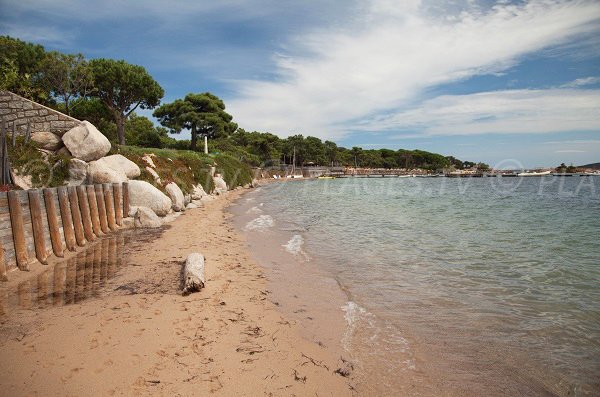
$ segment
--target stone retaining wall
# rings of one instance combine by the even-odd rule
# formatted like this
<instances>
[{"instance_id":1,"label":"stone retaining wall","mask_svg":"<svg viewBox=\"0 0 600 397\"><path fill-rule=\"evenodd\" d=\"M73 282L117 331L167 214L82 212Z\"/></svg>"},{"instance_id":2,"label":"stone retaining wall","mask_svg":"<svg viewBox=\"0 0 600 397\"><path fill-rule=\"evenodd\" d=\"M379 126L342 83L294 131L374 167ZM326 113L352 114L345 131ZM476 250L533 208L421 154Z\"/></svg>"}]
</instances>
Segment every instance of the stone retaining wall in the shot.
<instances>
[{"instance_id":1,"label":"stone retaining wall","mask_svg":"<svg viewBox=\"0 0 600 397\"><path fill-rule=\"evenodd\" d=\"M62 135L67 131L81 123L80 121L57 111L49 108L27 99L8 91L0 91L0 122L5 121L9 131L13 131L13 126L16 126L17 134L24 134L29 123L31 133L43 131L52 132L58 135Z\"/></svg>"}]
</instances>

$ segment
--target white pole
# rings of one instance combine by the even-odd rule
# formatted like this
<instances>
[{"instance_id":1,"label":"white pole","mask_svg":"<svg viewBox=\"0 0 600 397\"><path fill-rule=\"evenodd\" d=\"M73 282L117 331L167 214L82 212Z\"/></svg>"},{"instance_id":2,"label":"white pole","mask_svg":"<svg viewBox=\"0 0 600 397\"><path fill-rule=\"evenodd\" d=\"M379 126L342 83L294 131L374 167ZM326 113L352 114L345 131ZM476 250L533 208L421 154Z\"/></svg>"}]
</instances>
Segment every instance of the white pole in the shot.
<instances>
[{"instance_id":1,"label":"white pole","mask_svg":"<svg viewBox=\"0 0 600 397\"><path fill-rule=\"evenodd\" d=\"M204 139L204 153L207 154L208 154L208 148L207 137L205 134Z\"/></svg>"}]
</instances>

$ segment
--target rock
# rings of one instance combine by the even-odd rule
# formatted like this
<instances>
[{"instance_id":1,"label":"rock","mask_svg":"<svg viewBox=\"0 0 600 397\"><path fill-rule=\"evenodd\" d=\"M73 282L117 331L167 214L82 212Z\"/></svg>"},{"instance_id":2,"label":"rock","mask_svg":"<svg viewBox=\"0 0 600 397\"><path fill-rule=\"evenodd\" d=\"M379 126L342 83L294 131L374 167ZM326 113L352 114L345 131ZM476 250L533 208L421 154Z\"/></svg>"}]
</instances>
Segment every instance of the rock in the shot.
<instances>
[{"instance_id":1,"label":"rock","mask_svg":"<svg viewBox=\"0 0 600 397\"><path fill-rule=\"evenodd\" d=\"M152 157L156 157L155 156L154 154L145 154L142 158L142 160L148 164L151 168L156 168L156 166L154 163L152 159Z\"/></svg>"},{"instance_id":2,"label":"rock","mask_svg":"<svg viewBox=\"0 0 600 397\"><path fill-rule=\"evenodd\" d=\"M260 184L258 180L259 179L253 179L251 185L252 188L255 188L260 186Z\"/></svg>"},{"instance_id":3,"label":"rock","mask_svg":"<svg viewBox=\"0 0 600 397\"><path fill-rule=\"evenodd\" d=\"M19 175L11 170L11 175L13 180L13 184L17 187L23 190L27 190L32 189L33 185L32 180L32 176L30 175Z\"/></svg>"},{"instance_id":4,"label":"rock","mask_svg":"<svg viewBox=\"0 0 600 397\"><path fill-rule=\"evenodd\" d=\"M168 183L165 188L167 193L171 199L172 203L172 207L174 211L179 212L185 209L185 199L183 193L177 184L173 182Z\"/></svg>"},{"instance_id":5,"label":"rock","mask_svg":"<svg viewBox=\"0 0 600 397\"><path fill-rule=\"evenodd\" d=\"M150 208L159 216L165 216L171 210L172 204L171 199L154 186L147 182L138 180L132 180L128 182L129 190L130 206L142 206Z\"/></svg>"},{"instance_id":6,"label":"rock","mask_svg":"<svg viewBox=\"0 0 600 397\"><path fill-rule=\"evenodd\" d=\"M111 145L108 139L90 123L84 120L81 124L68 131L62 136L62 140L67 148L74 157L86 161L98 160L107 154L111 150Z\"/></svg>"},{"instance_id":7,"label":"rock","mask_svg":"<svg viewBox=\"0 0 600 397\"><path fill-rule=\"evenodd\" d=\"M135 219L130 217L127 217L122 219L122 226L120 226L124 229L130 229L135 227Z\"/></svg>"},{"instance_id":8,"label":"rock","mask_svg":"<svg viewBox=\"0 0 600 397\"><path fill-rule=\"evenodd\" d=\"M184 213L181 212L172 212L168 214L163 218L162 219L162 223L164 224L169 223L174 221L180 216Z\"/></svg>"},{"instance_id":9,"label":"rock","mask_svg":"<svg viewBox=\"0 0 600 397\"><path fill-rule=\"evenodd\" d=\"M41 131L39 132L35 132L31 134L31 140L37 143L38 148L48 150L53 152L58 150L64 146L62 141L60 137L50 132Z\"/></svg>"},{"instance_id":10,"label":"rock","mask_svg":"<svg viewBox=\"0 0 600 397\"><path fill-rule=\"evenodd\" d=\"M137 210L134 219L134 223L136 228L157 228L162 226L161 219L157 216L153 210L147 207L140 206Z\"/></svg>"},{"instance_id":11,"label":"rock","mask_svg":"<svg viewBox=\"0 0 600 397\"><path fill-rule=\"evenodd\" d=\"M141 171L139 167L132 161L128 159L124 156L119 154L114 154L116 155L107 156L97 160L103 162L107 166L115 170L123 172L128 178L133 179L138 177L141 175Z\"/></svg>"},{"instance_id":12,"label":"rock","mask_svg":"<svg viewBox=\"0 0 600 397\"><path fill-rule=\"evenodd\" d=\"M199 200L203 198L201 197L207 196L207 194L204 190L202 186L203 185L198 184L193 187L193 190L191 196L192 200Z\"/></svg>"},{"instance_id":13,"label":"rock","mask_svg":"<svg viewBox=\"0 0 600 397\"><path fill-rule=\"evenodd\" d=\"M69 170L68 168L69 175L69 179L67 182L68 186L76 186L84 184L88 181L88 164L84 161L76 158L72 158L69 162Z\"/></svg>"},{"instance_id":14,"label":"rock","mask_svg":"<svg viewBox=\"0 0 600 397\"><path fill-rule=\"evenodd\" d=\"M199 253L191 253L187 258L184 267L184 284L183 295L187 295L193 292L201 291L199 290L205 287L205 260L203 255Z\"/></svg>"},{"instance_id":15,"label":"rock","mask_svg":"<svg viewBox=\"0 0 600 397\"><path fill-rule=\"evenodd\" d=\"M187 206L191 201L192 199L190 194L185 194L184 197L184 204L187 208Z\"/></svg>"},{"instance_id":16,"label":"rock","mask_svg":"<svg viewBox=\"0 0 600 397\"><path fill-rule=\"evenodd\" d=\"M155 170L148 166L149 167L145 167L146 171L147 171L151 174L154 179L156 183L160 184L161 182L160 176L158 174Z\"/></svg>"},{"instance_id":17,"label":"rock","mask_svg":"<svg viewBox=\"0 0 600 397\"><path fill-rule=\"evenodd\" d=\"M219 189L222 192L226 192L227 190L227 185L223 178L222 178L220 174L216 174L213 178L213 181L215 185L215 189Z\"/></svg>"},{"instance_id":18,"label":"rock","mask_svg":"<svg viewBox=\"0 0 600 397\"><path fill-rule=\"evenodd\" d=\"M198 208L198 205L192 202L191 201L188 205L187 203L186 209L193 209Z\"/></svg>"},{"instance_id":19,"label":"rock","mask_svg":"<svg viewBox=\"0 0 600 397\"><path fill-rule=\"evenodd\" d=\"M99 160L90 162L88 169L88 181L95 184L98 183L122 183L128 181L128 179L125 173L121 171L112 168L105 162L104 158Z\"/></svg>"},{"instance_id":20,"label":"rock","mask_svg":"<svg viewBox=\"0 0 600 397\"><path fill-rule=\"evenodd\" d=\"M67 157L72 157L72 155L68 149L64 146L63 146L55 153L58 155L64 156Z\"/></svg>"},{"instance_id":21,"label":"rock","mask_svg":"<svg viewBox=\"0 0 600 397\"><path fill-rule=\"evenodd\" d=\"M135 217L135 213L136 214L139 207L137 206L130 206L129 212L128 216L131 217Z\"/></svg>"}]
</instances>

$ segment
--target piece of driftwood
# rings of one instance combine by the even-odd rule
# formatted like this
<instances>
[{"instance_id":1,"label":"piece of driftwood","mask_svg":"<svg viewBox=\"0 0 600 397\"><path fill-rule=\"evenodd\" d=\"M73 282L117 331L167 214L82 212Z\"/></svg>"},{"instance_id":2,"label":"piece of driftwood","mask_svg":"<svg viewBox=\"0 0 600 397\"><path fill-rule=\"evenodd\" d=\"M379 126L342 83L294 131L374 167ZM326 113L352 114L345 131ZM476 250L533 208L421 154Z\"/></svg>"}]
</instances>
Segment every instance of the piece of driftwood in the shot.
<instances>
[{"instance_id":1,"label":"piece of driftwood","mask_svg":"<svg viewBox=\"0 0 600 397\"><path fill-rule=\"evenodd\" d=\"M199 253L192 253L187 258L184 267L183 275L184 279L184 284L183 295L187 295L193 292L197 292L205 286L205 259L203 255Z\"/></svg>"}]
</instances>

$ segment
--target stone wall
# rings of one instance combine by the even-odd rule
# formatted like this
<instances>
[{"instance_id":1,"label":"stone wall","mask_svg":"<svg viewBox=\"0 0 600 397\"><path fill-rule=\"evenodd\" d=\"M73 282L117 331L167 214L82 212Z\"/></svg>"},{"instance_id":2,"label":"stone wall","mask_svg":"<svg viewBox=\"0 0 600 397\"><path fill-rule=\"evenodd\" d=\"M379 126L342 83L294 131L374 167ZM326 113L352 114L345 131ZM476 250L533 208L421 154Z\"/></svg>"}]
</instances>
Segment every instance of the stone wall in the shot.
<instances>
[{"instance_id":1,"label":"stone wall","mask_svg":"<svg viewBox=\"0 0 600 397\"><path fill-rule=\"evenodd\" d=\"M13 131L13 125L16 125L17 133L24 134L29 123L31 133L41 131L52 132L58 135L62 135L67 131L81 123L80 121L64 114L17 95L8 91L0 91L0 123L5 120L9 131Z\"/></svg>"}]
</instances>

